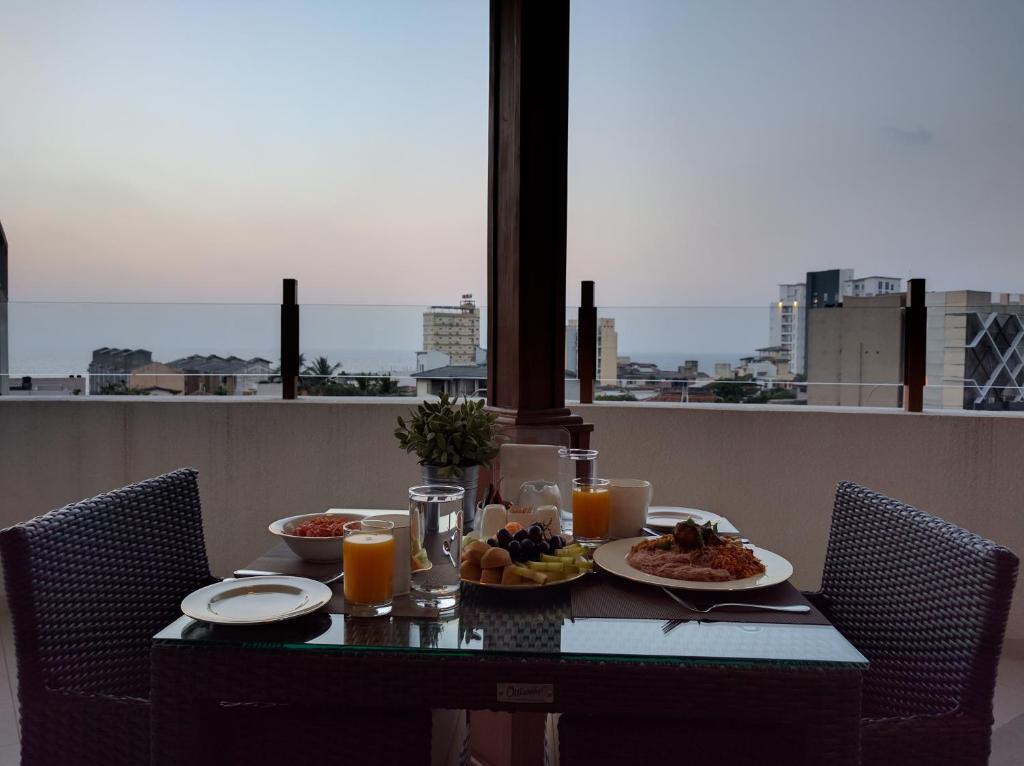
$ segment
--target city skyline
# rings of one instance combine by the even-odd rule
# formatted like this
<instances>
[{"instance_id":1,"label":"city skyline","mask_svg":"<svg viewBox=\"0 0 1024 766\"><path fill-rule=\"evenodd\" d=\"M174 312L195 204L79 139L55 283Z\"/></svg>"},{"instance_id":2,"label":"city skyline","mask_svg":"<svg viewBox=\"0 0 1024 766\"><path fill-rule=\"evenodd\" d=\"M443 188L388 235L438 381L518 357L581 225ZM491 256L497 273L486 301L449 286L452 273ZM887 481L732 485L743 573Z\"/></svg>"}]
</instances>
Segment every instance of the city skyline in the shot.
<instances>
[{"instance_id":1,"label":"city skyline","mask_svg":"<svg viewBox=\"0 0 1024 766\"><path fill-rule=\"evenodd\" d=\"M43 4L12 4L0 33L0 82L18 119L0 122L0 214L11 244L11 299L276 301L282 275L299 278L304 302L431 304L450 300L451 287L484 295L486 210L487 12L486 3L297 4L286 9L235 4L174 7L103 2L86 12ZM573 4L570 73L568 269L569 303L580 279L595 279L600 305L765 305L779 283L800 281L806 271L850 264L860 272L927 277L930 289L1020 290L1024 280L1024 222L1018 214L1024 186L1024 5L1002 2L817 3L793 1L774 5L647 2L638 6L593 2Z\"/></svg>"}]
</instances>

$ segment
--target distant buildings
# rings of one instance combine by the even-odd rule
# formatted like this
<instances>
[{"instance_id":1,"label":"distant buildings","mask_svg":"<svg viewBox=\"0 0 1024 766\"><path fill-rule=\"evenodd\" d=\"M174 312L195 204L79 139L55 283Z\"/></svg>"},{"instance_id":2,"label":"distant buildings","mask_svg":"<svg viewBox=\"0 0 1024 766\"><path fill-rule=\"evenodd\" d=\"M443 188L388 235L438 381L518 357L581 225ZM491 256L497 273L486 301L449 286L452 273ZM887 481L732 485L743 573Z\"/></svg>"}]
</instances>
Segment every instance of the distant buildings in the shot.
<instances>
[{"instance_id":1,"label":"distant buildings","mask_svg":"<svg viewBox=\"0 0 1024 766\"><path fill-rule=\"evenodd\" d=\"M946 409L1024 409L1024 302L1021 295L1001 294L994 296L986 292L963 290L927 293L927 339L925 407Z\"/></svg>"},{"instance_id":2,"label":"distant buildings","mask_svg":"<svg viewBox=\"0 0 1024 766\"><path fill-rule=\"evenodd\" d=\"M618 337L614 318L598 318L597 323L597 357L596 378L599 383L613 383L617 378L618 346ZM565 368L578 375L579 329L577 320L569 320L566 327L565 336Z\"/></svg>"},{"instance_id":3,"label":"distant buildings","mask_svg":"<svg viewBox=\"0 0 1024 766\"><path fill-rule=\"evenodd\" d=\"M897 277L875 276L855 278L853 269L830 269L806 273L805 283L779 284L778 289L778 299L771 305L769 330L770 346L785 348L791 372L795 375L806 375L808 347L807 313L809 309L840 307L846 297L862 298L902 292L902 279Z\"/></svg>"},{"instance_id":4,"label":"distant buildings","mask_svg":"<svg viewBox=\"0 0 1024 766\"><path fill-rule=\"evenodd\" d=\"M158 362L152 362L132 370L128 377L127 388L131 390L153 395L172 395L183 394L186 389L186 381L184 373L179 369L170 365Z\"/></svg>"},{"instance_id":5,"label":"distant buildings","mask_svg":"<svg viewBox=\"0 0 1024 766\"><path fill-rule=\"evenodd\" d=\"M272 375L272 362L258 357L245 360L235 356L223 357L216 355L194 355L178 359L169 363L153 362L151 351L144 349L120 349L104 347L93 351L89 369L89 394L99 394L122 390L158 394L204 394L249 395L256 393L259 383Z\"/></svg>"},{"instance_id":6,"label":"distant buildings","mask_svg":"<svg viewBox=\"0 0 1024 766\"><path fill-rule=\"evenodd\" d=\"M115 386L121 386L127 389L129 376L133 370L152 363L152 353L145 349L123 349L103 347L92 351L92 359L87 369L89 376L89 394L101 394L105 388Z\"/></svg>"},{"instance_id":7,"label":"distant buildings","mask_svg":"<svg viewBox=\"0 0 1024 766\"><path fill-rule=\"evenodd\" d=\"M62 377L40 377L24 376L9 383L8 396L59 397L74 395L82 395L86 393L86 379L80 375L70 375Z\"/></svg>"},{"instance_id":8,"label":"distant buildings","mask_svg":"<svg viewBox=\"0 0 1024 766\"><path fill-rule=\"evenodd\" d=\"M939 409L1024 409L1024 302L1021 295L1001 294L995 297L989 292L963 290L926 293L927 317L925 408ZM873 406L902 406L903 326L904 293L884 294L867 297L844 297L840 306L808 313L808 403L814 405ZM874 276L866 289L887 289L894 280Z\"/></svg>"},{"instance_id":9,"label":"distant buildings","mask_svg":"<svg viewBox=\"0 0 1024 766\"><path fill-rule=\"evenodd\" d=\"M420 351L416 353L416 372L421 372L439 368L445 366L451 365L452 361L450 356L440 351L432 350L430 351ZM474 356L471 365L486 365L487 361L487 355L486 350L480 347L476 347L474 351Z\"/></svg>"},{"instance_id":10,"label":"distant buildings","mask_svg":"<svg viewBox=\"0 0 1024 766\"><path fill-rule=\"evenodd\" d=\"M446 391L451 397L474 395L477 391L482 392L486 389L487 381L487 365L447 365L439 368L416 372L412 376L416 382L416 395L420 397L436 396Z\"/></svg>"},{"instance_id":11,"label":"distant buildings","mask_svg":"<svg viewBox=\"0 0 1024 766\"><path fill-rule=\"evenodd\" d=\"M459 306L433 306L423 313L423 352L437 351L447 355L452 365L475 364L480 343L480 314L471 294L463 294Z\"/></svg>"},{"instance_id":12,"label":"distant buildings","mask_svg":"<svg viewBox=\"0 0 1024 766\"><path fill-rule=\"evenodd\" d=\"M794 375L791 370L789 356L790 350L782 346L771 346L755 349L755 356L741 358L739 366L733 372L731 377L740 378L748 378L753 381L761 383L766 383L769 387L779 382L789 382L794 380Z\"/></svg>"},{"instance_id":13,"label":"distant buildings","mask_svg":"<svg viewBox=\"0 0 1024 766\"><path fill-rule=\"evenodd\" d=\"M805 282L796 284L780 284L778 299L770 308L770 320L769 337L771 346L784 349L793 374L803 374L805 370L804 329L807 307Z\"/></svg>"},{"instance_id":14,"label":"distant buildings","mask_svg":"<svg viewBox=\"0 0 1024 766\"><path fill-rule=\"evenodd\" d=\"M184 394L254 395L258 389L258 382L267 379L272 373L272 363L268 360L258 357L245 360L235 356L226 357L193 355L170 362L167 367L184 374ZM144 373L142 380L147 380L152 373Z\"/></svg>"}]
</instances>

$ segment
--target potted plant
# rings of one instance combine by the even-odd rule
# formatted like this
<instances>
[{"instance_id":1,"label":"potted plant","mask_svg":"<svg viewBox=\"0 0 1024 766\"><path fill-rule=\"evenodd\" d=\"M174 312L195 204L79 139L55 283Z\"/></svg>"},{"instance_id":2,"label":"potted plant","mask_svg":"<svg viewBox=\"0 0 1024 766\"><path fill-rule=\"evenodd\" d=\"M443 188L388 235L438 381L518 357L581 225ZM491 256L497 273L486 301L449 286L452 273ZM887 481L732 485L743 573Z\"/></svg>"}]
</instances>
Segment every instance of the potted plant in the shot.
<instances>
[{"instance_id":1,"label":"potted plant","mask_svg":"<svg viewBox=\"0 0 1024 766\"><path fill-rule=\"evenodd\" d=\"M472 529L475 513L479 466L488 466L499 450L496 438L496 415L486 411L482 400L471 401L466 397L460 405L457 395L453 401L446 392L442 392L437 402L422 402L412 413L408 421L399 415L395 435L402 449L409 453L415 453L419 459L424 483L431 484L447 483L465 488L464 523L467 529Z\"/></svg>"}]
</instances>

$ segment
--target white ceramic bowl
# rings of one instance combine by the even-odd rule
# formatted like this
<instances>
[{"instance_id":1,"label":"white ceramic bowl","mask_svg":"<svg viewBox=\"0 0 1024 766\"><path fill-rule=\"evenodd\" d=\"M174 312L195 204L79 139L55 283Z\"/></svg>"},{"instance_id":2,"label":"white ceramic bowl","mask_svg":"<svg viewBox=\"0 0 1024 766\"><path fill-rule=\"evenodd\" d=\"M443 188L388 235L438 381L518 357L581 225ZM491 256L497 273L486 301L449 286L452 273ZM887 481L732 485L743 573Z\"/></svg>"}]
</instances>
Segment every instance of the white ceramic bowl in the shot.
<instances>
[{"instance_id":1,"label":"white ceramic bowl","mask_svg":"<svg viewBox=\"0 0 1024 766\"><path fill-rule=\"evenodd\" d=\"M342 562L342 544L343 536L321 537L308 537L291 534L297 526L310 519L326 515L344 516L347 521L359 520L367 517L367 514L359 512L348 512L341 514L329 514L319 513L298 515L281 519L270 524L269 531L286 542L292 551L301 558L310 562L319 563Z\"/></svg>"}]
</instances>

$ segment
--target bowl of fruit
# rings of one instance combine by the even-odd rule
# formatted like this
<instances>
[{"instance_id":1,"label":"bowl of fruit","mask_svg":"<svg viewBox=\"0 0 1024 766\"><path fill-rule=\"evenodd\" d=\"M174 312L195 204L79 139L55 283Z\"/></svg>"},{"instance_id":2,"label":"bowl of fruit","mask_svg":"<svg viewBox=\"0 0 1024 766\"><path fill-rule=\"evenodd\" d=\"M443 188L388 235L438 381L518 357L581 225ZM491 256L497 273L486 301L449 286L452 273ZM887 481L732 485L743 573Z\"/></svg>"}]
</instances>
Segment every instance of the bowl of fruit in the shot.
<instances>
[{"instance_id":1,"label":"bowl of fruit","mask_svg":"<svg viewBox=\"0 0 1024 766\"><path fill-rule=\"evenodd\" d=\"M495 536L485 540L470 540L463 547L460 575L463 582L494 588L519 589L542 587L571 582L592 571L593 563L583 546L575 544L558 534L551 534L543 522L535 522L527 527L514 520L496 532Z\"/></svg>"}]
</instances>

